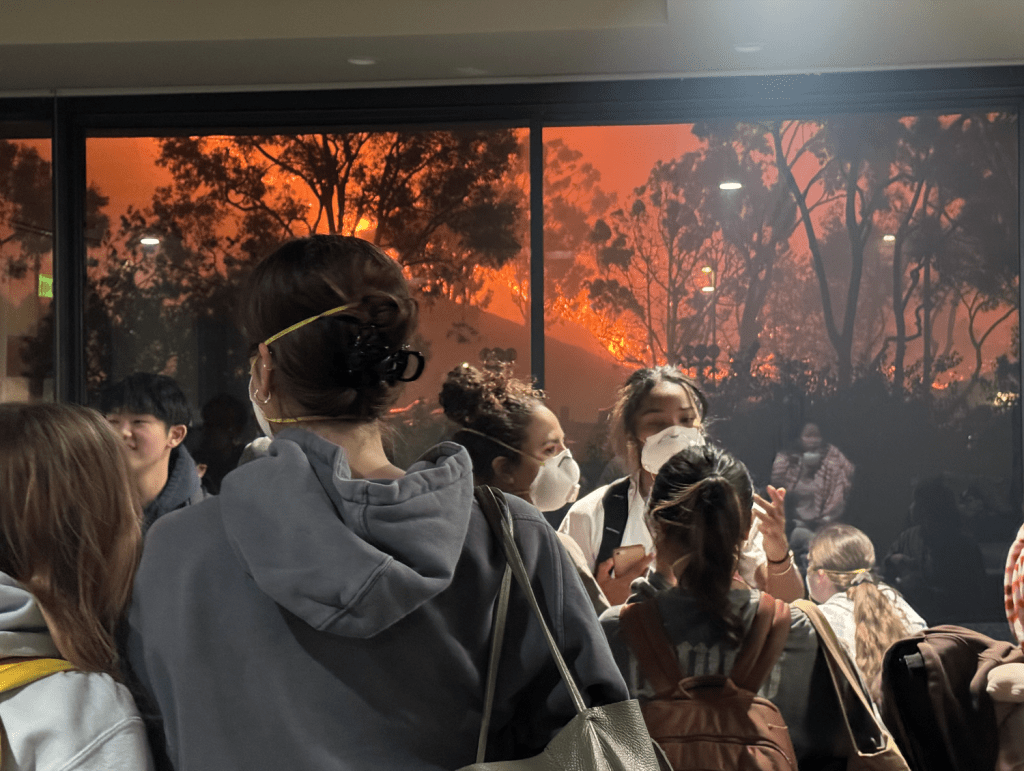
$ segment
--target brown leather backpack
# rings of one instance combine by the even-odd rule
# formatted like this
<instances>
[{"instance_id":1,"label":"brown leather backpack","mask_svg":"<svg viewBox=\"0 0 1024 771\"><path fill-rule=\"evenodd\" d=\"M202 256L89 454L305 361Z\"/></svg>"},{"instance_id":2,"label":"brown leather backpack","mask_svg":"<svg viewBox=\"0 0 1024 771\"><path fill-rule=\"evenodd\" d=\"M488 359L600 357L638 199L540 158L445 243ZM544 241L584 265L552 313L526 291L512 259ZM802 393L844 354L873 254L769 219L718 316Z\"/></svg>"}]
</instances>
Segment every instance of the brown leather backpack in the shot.
<instances>
[{"instance_id":1,"label":"brown leather backpack","mask_svg":"<svg viewBox=\"0 0 1024 771\"><path fill-rule=\"evenodd\" d=\"M654 689L655 696L640 706L651 737L661 746L676 771L727 769L770 771L797 771L797 762L789 732L781 713L773 703L755 694L781 655L790 630L790 610L787 604L762 594L755 619L743 642L729 676L709 675L690 677L683 671L666 632L655 599L624 607L620 616L620 630L638 662L641 672Z\"/></svg>"}]
</instances>

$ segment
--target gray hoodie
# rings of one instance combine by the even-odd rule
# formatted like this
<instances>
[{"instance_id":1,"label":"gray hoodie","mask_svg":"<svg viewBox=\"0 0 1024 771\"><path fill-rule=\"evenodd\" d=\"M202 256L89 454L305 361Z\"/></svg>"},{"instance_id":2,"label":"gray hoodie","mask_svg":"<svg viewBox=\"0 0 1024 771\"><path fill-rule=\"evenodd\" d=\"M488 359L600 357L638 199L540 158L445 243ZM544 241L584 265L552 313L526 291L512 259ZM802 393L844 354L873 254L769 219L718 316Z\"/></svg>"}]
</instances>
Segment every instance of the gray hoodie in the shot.
<instances>
[{"instance_id":1,"label":"gray hoodie","mask_svg":"<svg viewBox=\"0 0 1024 771\"><path fill-rule=\"evenodd\" d=\"M344 450L308 432L290 428L275 437L268 456L245 465L225 477L220 496L162 517L149 533L134 590L128 643L130 663L161 714L170 759L177 770L280 769L454 769L473 761L480 722L494 603L504 565L503 556L474 500L471 462L464 448L446 442L433 450L398 480L352 480ZM521 551L555 636L589 703L608 703L628 696L589 600L553 530L528 503L509 498ZM514 589L499 678L489 760L536 754L575 713L540 632L519 592Z\"/></svg>"},{"instance_id":2,"label":"gray hoodie","mask_svg":"<svg viewBox=\"0 0 1024 771\"><path fill-rule=\"evenodd\" d=\"M0 718L5 736L3 755L3 771L145 771L152 768L145 730L128 690L107 675L72 670L56 673L18 688L0 693ZM33 596L5 573L0 573L0 659L11 657L60 657Z\"/></svg>"}]
</instances>

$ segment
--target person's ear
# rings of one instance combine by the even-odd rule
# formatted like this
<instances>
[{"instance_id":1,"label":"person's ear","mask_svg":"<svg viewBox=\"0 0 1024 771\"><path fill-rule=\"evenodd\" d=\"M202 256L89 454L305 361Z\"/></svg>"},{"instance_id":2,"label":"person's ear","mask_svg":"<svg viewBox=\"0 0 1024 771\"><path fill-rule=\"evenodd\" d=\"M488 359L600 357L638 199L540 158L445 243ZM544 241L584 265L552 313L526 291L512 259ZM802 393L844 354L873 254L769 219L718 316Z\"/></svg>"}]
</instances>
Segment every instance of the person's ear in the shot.
<instances>
[{"instance_id":1,"label":"person's ear","mask_svg":"<svg viewBox=\"0 0 1024 771\"><path fill-rule=\"evenodd\" d=\"M265 343L260 343L258 347L254 364L253 381L257 391L269 397L273 385L272 381L273 373L273 360L269 349Z\"/></svg>"},{"instance_id":2,"label":"person's ear","mask_svg":"<svg viewBox=\"0 0 1024 771\"><path fill-rule=\"evenodd\" d=\"M179 445L183 442L187 434L187 427L183 424L178 424L170 427L168 431L168 443L171 448L177 447Z\"/></svg>"},{"instance_id":3,"label":"person's ear","mask_svg":"<svg viewBox=\"0 0 1024 771\"><path fill-rule=\"evenodd\" d=\"M491 466L495 482L500 486L511 488L514 482L514 465L511 459L505 456L497 456L491 461Z\"/></svg>"}]
</instances>

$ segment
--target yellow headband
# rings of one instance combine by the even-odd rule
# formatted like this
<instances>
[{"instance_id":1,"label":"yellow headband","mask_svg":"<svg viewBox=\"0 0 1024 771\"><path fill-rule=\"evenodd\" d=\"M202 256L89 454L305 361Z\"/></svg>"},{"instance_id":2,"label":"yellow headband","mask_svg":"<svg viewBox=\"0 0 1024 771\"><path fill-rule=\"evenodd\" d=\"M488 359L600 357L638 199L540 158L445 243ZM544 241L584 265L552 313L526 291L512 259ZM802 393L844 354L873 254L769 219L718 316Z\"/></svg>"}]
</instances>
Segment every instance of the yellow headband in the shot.
<instances>
[{"instance_id":1,"label":"yellow headband","mask_svg":"<svg viewBox=\"0 0 1024 771\"><path fill-rule=\"evenodd\" d=\"M356 303L349 303L331 309L298 322L273 335L264 341L264 345L269 345L284 336L298 329L319 319L337 314L350 308L355 307Z\"/></svg>"}]
</instances>

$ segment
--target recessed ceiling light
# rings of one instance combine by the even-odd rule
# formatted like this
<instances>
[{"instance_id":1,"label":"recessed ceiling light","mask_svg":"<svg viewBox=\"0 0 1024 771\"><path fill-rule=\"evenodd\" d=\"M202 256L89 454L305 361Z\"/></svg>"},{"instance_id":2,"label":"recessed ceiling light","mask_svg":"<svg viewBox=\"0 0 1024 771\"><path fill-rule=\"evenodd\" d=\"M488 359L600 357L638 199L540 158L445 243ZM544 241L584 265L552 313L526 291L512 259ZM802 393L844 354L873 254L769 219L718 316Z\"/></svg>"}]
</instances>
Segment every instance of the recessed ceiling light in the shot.
<instances>
[{"instance_id":1,"label":"recessed ceiling light","mask_svg":"<svg viewBox=\"0 0 1024 771\"><path fill-rule=\"evenodd\" d=\"M731 181L728 181L720 183L719 188L722 190L734 190L741 189L743 185L739 182Z\"/></svg>"},{"instance_id":2,"label":"recessed ceiling light","mask_svg":"<svg viewBox=\"0 0 1024 771\"><path fill-rule=\"evenodd\" d=\"M140 240L140 244L148 246L152 246L160 244L160 239L156 237L141 237Z\"/></svg>"},{"instance_id":3,"label":"recessed ceiling light","mask_svg":"<svg viewBox=\"0 0 1024 771\"><path fill-rule=\"evenodd\" d=\"M883 241L888 242L893 242L896 240L896 236L892 234L887 234L883 235Z\"/></svg>"},{"instance_id":4,"label":"recessed ceiling light","mask_svg":"<svg viewBox=\"0 0 1024 771\"><path fill-rule=\"evenodd\" d=\"M759 44L747 44L745 45L735 45L734 50L739 53L747 54L760 52L763 48L763 46Z\"/></svg>"},{"instance_id":5,"label":"recessed ceiling light","mask_svg":"<svg viewBox=\"0 0 1024 771\"><path fill-rule=\"evenodd\" d=\"M353 57L347 59L347 62L353 65L360 66L367 66L374 65L377 63L377 59L362 57Z\"/></svg>"}]
</instances>

